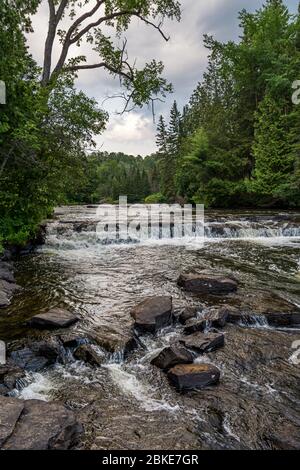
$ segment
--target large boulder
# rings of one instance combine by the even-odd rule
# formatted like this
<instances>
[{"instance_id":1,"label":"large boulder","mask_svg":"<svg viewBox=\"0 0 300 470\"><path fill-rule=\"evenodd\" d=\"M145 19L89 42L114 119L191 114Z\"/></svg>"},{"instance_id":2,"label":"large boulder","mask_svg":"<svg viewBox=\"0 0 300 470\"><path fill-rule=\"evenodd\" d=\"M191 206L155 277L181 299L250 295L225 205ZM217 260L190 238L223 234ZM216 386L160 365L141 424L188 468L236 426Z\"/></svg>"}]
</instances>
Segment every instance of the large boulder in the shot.
<instances>
[{"instance_id":1,"label":"large boulder","mask_svg":"<svg viewBox=\"0 0 300 470\"><path fill-rule=\"evenodd\" d=\"M82 361L89 364L93 366L98 366L102 365L105 359L105 358L104 354L101 354L94 349L92 345L86 344L82 344L84 345L81 345L77 348L76 349L73 354L76 359L80 361Z\"/></svg>"},{"instance_id":2,"label":"large boulder","mask_svg":"<svg viewBox=\"0 0 300 470\"><path fill-rule=\"evenodd\" d=\"M180 287L187 291L197 294L215 294L217 295L226 294L237 291L238 285L237 281L227 277L220 277L212 275L202 274L188 273L186 274L181 274L177 282L179 287Z\"/></svg>"},{"instance_id":3,"label":"large boulder","mask_svg":"<svg viewBox=\"0 0 300 470\"><path fill-rule=\"evenodd\" d=\"M119 327L106 325L102 325L95 328L91 331L87 332L87 337L88 339L107 351L112 354L119 354L125 357L139 347L140 343L132 328L133 327Z\"/></svg>"},{"instance_id":4,"label":"large boulder","mask_svg":"<svg viewBox=\"0 0 300 470\"><path fill-rule=\"evenodd\" d=\"M70 448L76 440L82 431L82 426L78 423L74 413L66 408L63 404L57 403L49 403L37 400L33 400L23 401L15 398L5 397L0 397L0 448L4 450L66 450Z\"/></svg>"},{"instance_id":5,"label":"large boulder","mask_svg":"<svg viewBox=\"0 0 300 470\"><path fill-rule=\"evenodd\" d=\"M160 329L169 325L173 323L172 304L172 297L160 296L162 297L152 297L145 300L132 309L130 312L135 321L134 325L137 330L143 333L154 333Z\"/></svg>"},{"instance_id":6,"label":"large boulder","mask_svg":"<svg viewBox=\"0 0 300 470\"><path fill-rule=\"evenodd\" d=\"M209 333L205 334L200 332L198 332L189 336L180 338L180 342L184 344L187 348L195 350L198 352L203 354L209 352L213 351L220 348L224 346L225 342L223 334L219 333Z\"/></svg>"},{"instance_id":7,"label":"large boulder","mask_svg":"<svg viewBox=\"0 0 300 470\"><path fill-rule=\"evenodd\" d=\"M169 371L167 375L169 380L179 391L198 390L218 383L220 378L220 372L218 368L210 364L192 364L178 365L173 368Z\"/></svg>"},{"instance_id":8,"label":"large boulder","mask_svg":"<svg viewBox=\"0 0 300 470\"><path fill-rule=\"evenodd\" d=\"M151 364L163 370L167 370L179 364L184 364L193 363L194 357L192 353L186 349L183 345L179 344L175 344L163 349L159 354L152 359Z\"/></svg>"},{"instance_id":9,"label":"large boulder","mask_svg":"<svg viewBox=\"0 0 300 470\"><path fill-rule=\"evenodd\" d=\"M28 325L33 328L49 329L60 328L65 328L70 326L75 323L79 320L75 315L68 311L64 309L59 308L55 308L45 313L38 314L34 316L28 321Z\"/></svg>"}]
</instances>

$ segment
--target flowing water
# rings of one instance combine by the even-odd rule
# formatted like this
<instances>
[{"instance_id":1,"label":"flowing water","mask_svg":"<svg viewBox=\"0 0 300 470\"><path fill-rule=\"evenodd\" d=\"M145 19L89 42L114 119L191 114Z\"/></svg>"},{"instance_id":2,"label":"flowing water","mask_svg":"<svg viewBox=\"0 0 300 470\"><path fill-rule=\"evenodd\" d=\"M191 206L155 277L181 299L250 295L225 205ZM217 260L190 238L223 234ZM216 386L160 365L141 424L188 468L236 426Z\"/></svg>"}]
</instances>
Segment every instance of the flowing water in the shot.
<instances>
[{"instance_id":1,"label":"flowing water","mask_svg":"<svg viewBox=\"0 0 300 470\"><path fill-rule=\"evenodd\" d=\"M18 283L24 288L0 317L0 339L14 340L29 334L23 322L38 312L57 306L67 307L80 317L80 322L71 330L82 336L97 331L121 344L123 336L131 327L130 308L146 297L154 295L172 295L175 311L186 306L212 307L226 303L252 312L252 322L225 326L225 348L195 360L214 364L221 369L221 385L206 390L180 395L169 384L164 373L150 365L150 360L158 351L182 335L182 327L174 325L154 336L140 338L143 346L124 359L121 346L113 353L101 348L97 349L104 357L103 367L93 368L72 359L45 371L29 375L19 393L23 398L60 399L76 411L86 430L81 447L98 449L237 449L300 448L300 365L293 359L293 343L300 339L300 331L295 328L271 328L266 320L266 312L297 311L300 307L300 213L249 212L231 213L210 212L205 215L204 244L190 243L188 248L177 243L174 229L168 233L160 226L152 241L123 240L121 235L108 237L105 242L94 234L98 222L96 205L57 208L54 219L48 222L46 244L34 253L21 257L16 264ZM239 280L239 292L225 297L204 296L197 298L177 288L176 280L181 272L190 270L210 272L233 276Z\"/></svg>"}]
</instances>

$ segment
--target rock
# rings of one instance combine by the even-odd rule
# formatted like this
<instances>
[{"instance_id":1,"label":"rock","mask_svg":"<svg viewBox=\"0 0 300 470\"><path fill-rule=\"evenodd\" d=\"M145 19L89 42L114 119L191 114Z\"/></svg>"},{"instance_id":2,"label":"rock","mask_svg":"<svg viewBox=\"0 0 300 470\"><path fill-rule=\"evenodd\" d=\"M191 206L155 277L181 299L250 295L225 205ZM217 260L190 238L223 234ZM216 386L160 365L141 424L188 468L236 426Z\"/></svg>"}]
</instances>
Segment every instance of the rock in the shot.
<instances>
[{"instance_id":1,"label":"rock","mask_svg":"<svg viewBox=\"0 0 300 470\"><path fill-rule=\"evenodd\" d=\"M139 331L143 333L154 333L160 329L169 325L172 324L173 319L172 308L172 297L164 297L152 297L145 300L132 309L130 312L135 321L135 328Z\"/></svg>"},{"instance_id":2,"label":"rock","mask_svg":"<svg viewBox=\"0 0 300 470\"><path fill-rule=\"evenodd\" d=\"M65 328L70 326L75 323L79 320L75 315L68 311L60 308L56 308L44 313L39 314L32 317L28 322L29 327L38 328L49 329L56 328Z\"/></svg>"},{"instance_id":3,"label":"rock","mask_svg":"<svg viewBox=\"0 0 300 470\"><path fill-rule=\"evenodd\" d=\"M36 342L27 342L25 347L21 349L13 350L10 354L11 358L17 366L23 369L30 371L36 372L48 366L54 364L58 360L64 358L65 354L64 348L58 338L48 338L44 340Z\"/></svg>"},{"instance_id":4,"label":"rock","mask_svg":"<svg viewBox=\"0 0 300 470\"><path fill-rule=\"evenodd\" d=\"M94 342L99 346L111 353L121 354L125 357L137 348L138 348L140 344L138 339L135 334L132 328L121 328L111 327L104 325L96 328L94 330L87 333L88 339Z\"/></svg>"},{"instance_id":5,"label":"rock","mask_svg":"<svg viewBox=\"0 0 300 470\"><path fill-rule=\"evenodd\" d=\"M185 323L189 320L197 317L198 309L194 307L185 307L181 312L178 317L178 319L181 324L187 324Z\"/></svg>"},{"instance_id":6,"label":"rock","mask_svg":"<svg viewBox=\"0 0 300 470\"><path fill-rule=\"evenodd\" d=\"M169 380L179 391L198 390L218 383L220 378L220 372L218 368L210 364L186 364L184 365L178 365L173 368L169 371L167 375Z\"/></svg>"},{"instance_id":7,"label":"rock","mask_svg":"<svg viewBox=\"0 0 300 470\"><path fill-rule=\"evenodd\" d=\"M182 343L188 348L193 349L201 353L206 353L223 347L225 343L224 339L224 335L220 333L209 333L205 334L200 332L198 332L189 336L180 338L180 342Z\"/></svg>"},{"instance_id":8,"label":"rock","mask_svg":"<svg viewBox=\"0 0 300 470\"><path fill-rule=\"evenodd\" d=\"M211 275L201 274L187 273L189 274L181 274L177 282L179 287L181 287L187 291L192 292L198 294L225 294L237 291L238 284L235 280L228 278L224 278Z\"/></svg>"},{"instance_id":9,"label":"rock","mask_svg":"<svg viewBox=\"0 0 300 470\"><path fill-rule=\"evenodd\" d=\"M240 323L247 325L263 324L265 323L271 326L276 327L298 327L300 324L300 311L288 312L268 312L260 313L252 311L235 309L231 308L229 312L228 318L228 322L233 324Z\"/></svg>"},{"instance_id":10,"label":"rock","mask_svg":"<svg viewBox=\"0 0 300 470\"><path fill-rule=\"evenodd\" d=\"M87 344L83 344L78 347L74 352L74 357L78 360L82 361L89 364L93 366L99 366L103 364L105 357L104 355L100 355L91 345Z\"/></svg>"},{"instance_id":11,"label":"rock","mask_svg":"<svg viewBox=\"0 0 300 470\"><path fill-rule=\"evenodd\" d=\"M0 278L0 308L4 308L10 305L10 302L12 297L16 291L20 289L20 287L12 282L7 282L9 281Z\"/></svg>"},{"instance_id":12,"label":"rock","mask_svg":"<svg viewBox=\"0 0 300 470\"><path fill-rule=\"evenodd\" d=\"M24 403L20 400L13 398L8 397L4 398L0 396L0 450L4 443L10 438L12 434L15 429L17 423L24 408Z\"/></svg>"},{"instance_id":13,"label":"rock","mask_svg":"<svg viewBox=\"0 0 300 470\"><path fill-rule=\"evenodd\" d=\"M0 397L0 448L4 450L66 450L71 447L82 431L82 427L78 422L73 412L65 408L65 406L59 403L49 403L37 400L32 400L24 401L14 398Z\"/></svg>"},{"instance_id":14,"label":"rock","mask_svg":"<svg viewBox=\"0 0 300 470\"><path fill-rule=\"evenodd\" d=\"M9 283L15 283L15 279L13 274L11 270L4 266L2 265L5 263L0 263L0 279L5 281Z\"/></svg>"},{"instance_id":15,"label":"rock","mask_svg":"<svg viewBox=\"0 0 300 470\"><path fill-rule=\"evenodd\" d=\"M163 370L167 370L179 364L184 364L193 363L194 355L183 346L179 344L175 344L162 350L157 356L152 359L151 364Z\"/></svg>"},{"instance_id":16,"label":"rock","mask_svg":"<svg viewBox=\"0 0 300 470\"><path fill-rule=\"evenodd\" d=\"M196 332L200 332L205 331L208 326L209 326L206 320L204 319L200 319L198 320L189 320L186 324L185 328L184 329L184 333L189 335L194 333Z\"/></svg>"},{"instance_id":17,"label":"rock","mask_svg":"<svg viewBox=\"0 0 300 470\"><path fill-rule=\"evenodd\" d=\"M212 327L217 328L219 327L222 328L225 326L229 315L230 309L225 306L218 309L213 309L206 313L204 317L205 319Z\"/></svg>"},{"instance_id":18,"label":"rock","mask_svg":"<svg viewBox=\"0 0 300 470\"><path fill-rule=\"evenodd\" d=\"M45 357L38 355L28 348L25 348L20 350L11 352L11 359L22 369L29 371L35 372L39 371L43 369L49 365L49 360Z\"/></svg>"},{"instance_id":19,"label":"rock","mask_svg":"<svg viewBox=\"0 0 300 470\"><path fill-rule=\"evenodd\" d=\"M0 395L5 395L16 388L18 380L22 379L25 375L24 371L20 368L12 361L8 360L6 364L0 366L0 385L1 389L0 391Z\"/></svg>"},{"instance_id":20,"label":"rock","mask_svg":"<svg viewBox=\"0 0 300 470\"><path fill-rule=\"evenodd\" d=\"M213 309L206 313L204 315L201 319L197 320L192 320L188 321L184 330L185 334L191 334L198 331L203 331L208 328L223 328L225 325L229 316L230 309L226 307L222 307L218 309Z\"/></svg>"},{"instance_id":21,"label":"rock","mask_svg":"<svg viewBox=\"0 0 300 470\"><path fill-rule=\"evenodd\" d=\"M73 348L77 347L84 342L84 338L78 337L77 335L70 333L68 334L60 335L59 338L65 348Z\"/></svg>"}]
</instances>

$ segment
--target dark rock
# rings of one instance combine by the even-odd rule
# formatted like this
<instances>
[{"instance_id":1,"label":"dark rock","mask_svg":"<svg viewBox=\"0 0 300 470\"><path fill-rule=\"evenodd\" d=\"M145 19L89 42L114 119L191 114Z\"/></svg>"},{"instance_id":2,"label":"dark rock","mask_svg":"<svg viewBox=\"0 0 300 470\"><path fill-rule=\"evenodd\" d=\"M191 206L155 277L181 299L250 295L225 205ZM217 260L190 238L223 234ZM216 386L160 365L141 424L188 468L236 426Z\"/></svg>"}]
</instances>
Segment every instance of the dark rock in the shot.
<instances>
[{"instance_id":1,"label":"dark rock","mask_svg":"<svg viewBox=\"0 0 300 470\"><path fill-rule=\"evenodd\" d=\"M198 331L203 331L208 328L223 328L225 325L229 316L230 309L224 306L218 309L213 309L206 313L204 315L201 319L197 320L192 320L188 321L184 330L185 334L190 334L194 333Z\"/></svg>"},{"instance_id":2,"label":"dark rock","mask_svg":"<svg viewBox=\"0 0 300 470\"><path fill-rule=\"evenodd\" d=\"M198 294L225 294L237 291L238 284L235 280L228 278L224 278L211 275L189 273L180 275L177 284L181 287L187 291L192 292Z\"/></svg>"},{"instance_id":3,"label":"dark rock","mask_svg":"<svg viewBox=\"0 0 300 470\"><path fill-rule=\"evenodd\" d=\"M172 310L172 297L152 297L145 300L139 304L134 308L130 312L135 321L135 328L143 333L154 333L160 329L169 325L172 324L173 319Z\"/></svg>"},{"instance_id":4,"label":"dark rock","mask_svg":"<svg viewBox=\"0 0 300 470\"><path fill-rule=\"evenodd\" d=\"M29 348L23 348L25 349L11 352L11 359L22 369L34 372L40 371L44 368L49 365L49 361L46 357L40 356L35 353Z\"/></svg>"},{"instance_id":5,"label":"dark rock","mask_svg":"<svg viewBox=\"0 0 300 470\"><path fill-rule=\"evenodd\" d=\"M183 343L187 348L193 349L201 353L206 353L223 347L225 343L224 339L224 335L219 333L209 333L205 334L198 332L186 337L182 337L179 342Z\"/></svg>"},{"instance_id":6,"label":"dark rock","mask_svg":"<svg viewBox=\"0 0 300 470\"><path fill-rule=\"evenodd\" d=\"M82 431L82 427L77 421L73 412L67 409L61 403L48 403L37 400L32 400L24 401L14 398L0 397L0 447L4 450L66 450L71 447Z\"/></svg>"},{"instance_id":7,"label":"dark rock","mask_svg":"<svg viewBox=\"0 0 300 470\"><path fill-rule=\"evenodd\" d=\"M0 394L4 395L16 388L18 380L22 379L26 373L12 361L8 360L6 364L0 366L0 385L2 392L0 390Z\"/></svg>"},{"instance_id":8,"label":"dark rock","mask_svg":"<svg viewBox=\"0 0 300 470\"><path fill-rule=\"evenodd\" d=\"M219 369L212 365L208 364L186 364L184 365L178 365L171 369L167 374L168 378L173 385L180 391L196 390L204 388L218 383L220 378L220 373Z\"/></svg>"},{"instance_id":9,"label":"dark rock","mask_svg":"<svg viewBox=\"0 0 300 470\"><path fill-rule=\"evenodd\" d=\"M189 335L194 333L196 332L200 332L205 331L208 326L209 326L207 321L204 319L200 319L198 320L189 320L186 324L185 328L184 329L184 333Z\"/></svg>"},{"instance_id":10,"label":"dark rock","mask_svg":"<svg viewBox=\"0 0 300 470\"><path fill-rule=\"evenodd\" d=\"M91 345L87 344L83 344L78 347L74 352L74 357L78 360L82 361L89 364L93 366L99 366L103 364L105 358L104 355L100 355Z\"/></svg>"},{"instance_id":11,"label":"dark rock","mask_svg":"<svg viewBox=\"0 0 300 470\"><path fill-rule=\"evenodd\" d=\"M0 263L0 279L5 281L9 283L15 283L15 279L11 269L10 269L5 266L2 265L5 263Z\"/></svg>"},{"instance_id":12,"label":"dark rock","mask_svg":"<svg viewBox=\"0 0 300 470\"><path fill-rule=\"evenodd\" d=\"M185 307L181 312L178 317L179 322L182 324L186 324L187 321L196 317L197 317L198 309L194 307Z\"/></svg>"},{"instance_id":13,"label":"dark rock","mask_svg":"<svg viewBox=\"0 0 300 470\"><path fill-rule=\"evenodd\" d=\"M75 315L68 311L60 308L56 308L44 313L39 314L32 317L28 322L29 327L38 328L49 329L56 328L65 328L70 326L75 323L79 320Z\"/></svg>"},{"instance_id":14,"label":"dark rock","mask_svg":"<svg viewBox=\"0 0 300 470\"><path fill-rule=\"evenodd\" d=\"M58 358L63 354L63 349L62 345L57 338L48 338L47 340L31 343L30 342L30 347L31 349L36 355L45 357L48 361L50 365L50 363L55 363Z\"/></svg>"},{"instance_id":15,"label":"dark rock","mask_svg":"<svg viewBox=\"0 0 300 470\"><path fill-rule=\"evenodd\" d=\"M239 323L247 325L263 324L264 323L274 327L298 327L300 324L300 311L288 312L269 312L265 311L264 313L250 312L246 310L242 310L236 309L231 308L229 312L228 318L228 322L234 324Z\"/></svg>"},{"instance_id":16,"label":"dark rock","mask_svg":"<svg viewBox=\"0 0 300 470\"><path fill-rule=\"evenodd\" d=\"M69 348L73 348L77 347L85 341L84 338L78 337L79 336L71 333L68 334L60 335L59 337L64 347Z\"/></svg>"},{"instance_id":17,"label":"dark rock","mask_svg":"<svg viewBox=\"0 0 300 470\"><path fill-rule=\"evenodd\" d=\"M151 364L163 370L167 370L179 364L185 364L192 363L194 358L193 354L189 351L183 346L179 344L175 344L162 350L157 356L152 359Z\"/></svg>"},{"instance_id":18,"label":"dark rock","mask_svg":"<svg viewBox=\"0 0 300 470\"><path fill-rule=\"evenodd\" d=\"M1 279L0 280L0 308L4 308L10 305L10 302L12 297L16 291L20 289L20 287L12 282L8 282L7 280Z\"/></svg>"}]
</instances>

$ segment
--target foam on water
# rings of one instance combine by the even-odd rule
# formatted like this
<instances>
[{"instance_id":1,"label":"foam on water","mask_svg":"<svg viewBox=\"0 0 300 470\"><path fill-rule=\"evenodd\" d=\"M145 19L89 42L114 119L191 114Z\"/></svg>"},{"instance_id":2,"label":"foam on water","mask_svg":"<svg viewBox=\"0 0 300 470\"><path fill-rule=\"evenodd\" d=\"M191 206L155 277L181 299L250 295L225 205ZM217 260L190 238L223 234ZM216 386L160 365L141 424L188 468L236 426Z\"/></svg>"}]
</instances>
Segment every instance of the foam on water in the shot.
<instances>
[{"instance_id":1,"label":"foam on water","mask_svg":"<svg viewBox=\"0 0 300 470\"><path fill-rule=\"evenodd\" d=\"M125 395L129 394L137 400L146 411L162 411L162 410L173 413L179 410L179 405L171 405L166 401L153 398L154 391L150 385L145 384L138 380L135 374L125 371L123 367L119 364L108 364L104 366L109 370L113 381Z\"/></svg>"},{"instance_id":2,"label":"foam on water","mask_svg":"<svg viewBox=\"0 0 300 470\"><path fill-rule=\"evenodd\" d=\"M17 393L18 398L26 400L35 399L37 400L48 401L51 399L51 393L55 387L51 380L46 376L40 373L33 373L31 374L27 374L27 377L25 379L28 384Z\"/></svg>"}]
</instances>

